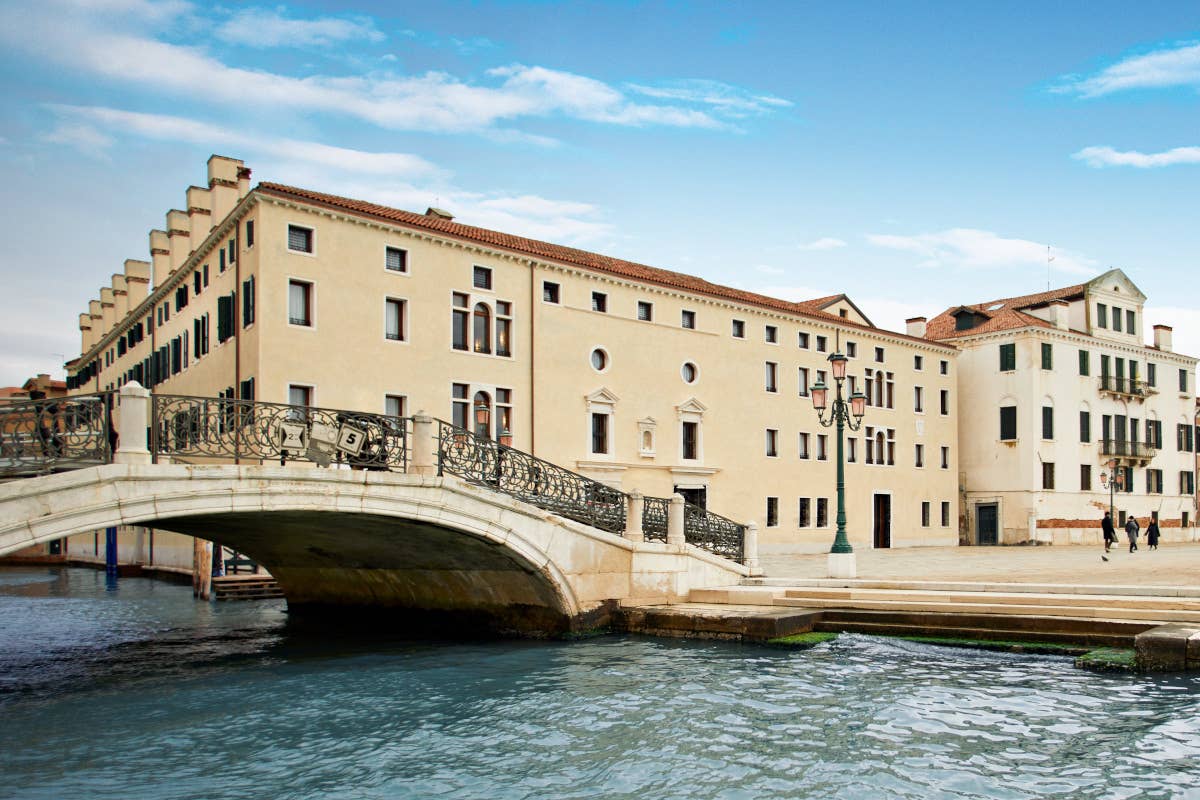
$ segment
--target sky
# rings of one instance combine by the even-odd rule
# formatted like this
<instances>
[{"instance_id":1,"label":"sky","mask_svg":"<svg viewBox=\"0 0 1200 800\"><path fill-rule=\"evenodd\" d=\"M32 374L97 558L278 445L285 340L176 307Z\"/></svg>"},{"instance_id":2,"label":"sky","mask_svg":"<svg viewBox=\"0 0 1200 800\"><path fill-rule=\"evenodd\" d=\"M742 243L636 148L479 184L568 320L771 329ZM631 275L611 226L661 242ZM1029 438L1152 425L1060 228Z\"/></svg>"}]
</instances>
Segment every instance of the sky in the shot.
<instances>
[{"instance_id":1,"label":"sky","mask_svg":"<svg viewBox=\"0 0 1200 800\"><path fill-rule=\"evenodd\" d=\"M1200 255L1200 7L1195 3L742 2L472 2L207 4L182 0L0 0L0 385L18 384L39 371L62 377L62 362L79 354L78 316L128 257L148 260L147 233L183 202L185 187L206 182L205 162L212 153L242 158L258 180L285 183L419 211L431 205L449 209L459 221L574 246L796 301L845 291L880 327L903 331L905 317L935 315L948 307L1071 285L1118 266L1148 295L1147 322L1174 325L1176 350L1200 356L1200 300L1193 288Z\"/></svg>"}]
</instances>

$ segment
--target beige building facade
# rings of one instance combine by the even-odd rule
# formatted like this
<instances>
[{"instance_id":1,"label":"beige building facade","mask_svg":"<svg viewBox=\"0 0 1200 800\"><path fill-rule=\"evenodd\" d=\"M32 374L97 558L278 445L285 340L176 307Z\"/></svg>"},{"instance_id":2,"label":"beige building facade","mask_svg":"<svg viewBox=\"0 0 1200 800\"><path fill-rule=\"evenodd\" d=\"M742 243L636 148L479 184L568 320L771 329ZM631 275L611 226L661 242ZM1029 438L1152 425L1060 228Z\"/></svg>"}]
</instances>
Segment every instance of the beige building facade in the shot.
<instances>
[{"instance_id":1,"label":"beige building facade","mask_svg":"<svg viewBox=\"0 0 1200 800\"><path fill-rule=\"evenodd\" d=\"M249 398L408 416L419 411L473 428L476 405L488 408L487 436L512 435L512 446L622 489L660 496L677 493L733 520L758 523L761 553L827 552L836 529L834 431L819 426L808 387L827 376L829 355L839 348L849 356L849 390L863 390L869 399L862 430L847 434L847 504L850 540L857 547L944 545L958 542L956 348L940 342L876 328L844 294L796 304L712 284L695 277L458 223L438 208L418 214L277 184L252 186L241 161L214 156L209 162L208 187L187 189L187 209L168 212L166 229L150 233L151 263L132 261L80 318L82 353L71 365L72 392L99 391L136 379L158 393Z\"/></svg>"},{"instance_id":2,"label":"beige building facade","mask_svg":"<svg viewBox=\"0 0 1200 800\"><path fill-rule=\"evenodd\" d=\"M1099 543L1101 519L1110 506L1109 480L1117 478L1112 498L1118 530L1129 513L1137 517L1144 534L1150 517L1157 517L1165 540L1195 540L1196 358L1173 352L1171 327L1154 325L1151 345L1146 344L1145 296L1121 270L1113 269L1089 282L1043 293L951 308L931 320L911 319L909 332L959 346L957 400L959 405L962 484L965 488L963 536L971 544L1038 542Z\"/></svg>"}]
</instances>

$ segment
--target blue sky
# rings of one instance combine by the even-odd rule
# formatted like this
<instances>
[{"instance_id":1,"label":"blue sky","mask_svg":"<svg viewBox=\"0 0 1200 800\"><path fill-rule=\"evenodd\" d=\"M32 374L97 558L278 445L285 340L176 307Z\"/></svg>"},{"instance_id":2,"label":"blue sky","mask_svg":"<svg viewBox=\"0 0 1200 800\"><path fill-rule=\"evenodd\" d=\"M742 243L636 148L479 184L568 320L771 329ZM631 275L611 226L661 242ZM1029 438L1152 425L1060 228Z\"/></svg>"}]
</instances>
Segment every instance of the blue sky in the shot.
<instances>
[{"instance_id":1,"label":"blue sky","mask_svg":"<svg viewBox=\"0 0 1200 800\"><path fill-rule=\"evenodd\" d=\"M1200 355L1200 301L1191 290L1200 252L1200 11L1194 2L1120 3L634 3L468 2L207 5L180 0L0 0L0 232L6 245L0 252L0 385L17 383L78 353L77 316L127 257L147 259L146 233L182 202L186 185L204 183L204 161L212 152L244 158L258 180L279 181L423 211L428 204L449 208L460 221L548 239L795 300L845 291L882 327L902 328L905 316L935 314L950 305L1043 290L1047 281L1046 246L1053 248L1049 279L1057 287L1121 266L1150 298L1150 321L1175 325L1177 349Z\"/></svg>"}]
</instances>

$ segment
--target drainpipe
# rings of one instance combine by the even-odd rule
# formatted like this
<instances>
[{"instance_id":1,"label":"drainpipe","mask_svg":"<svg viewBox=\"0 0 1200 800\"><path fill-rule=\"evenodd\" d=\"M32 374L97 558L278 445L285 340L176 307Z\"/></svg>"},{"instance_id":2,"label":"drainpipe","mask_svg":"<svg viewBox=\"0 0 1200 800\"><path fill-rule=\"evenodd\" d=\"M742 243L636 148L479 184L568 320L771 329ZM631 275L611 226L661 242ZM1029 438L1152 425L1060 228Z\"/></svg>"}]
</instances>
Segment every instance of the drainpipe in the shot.
<instances>
[{"instance_id":1,"label":"drainpipe","mask_svg":"<svg viewBox=\"0 0 1200 800\"><path fill-rule=\"evenodd\" d=\"M529 422L530 440L529 451L530 455L536 455L535 400L535 376L536 356L535 319L537 307L536 288L536 261L530 259L530 298L529 321L529 344L530 352L529 379L529 405L530 409Z\"/></svg>"}]
</instances>

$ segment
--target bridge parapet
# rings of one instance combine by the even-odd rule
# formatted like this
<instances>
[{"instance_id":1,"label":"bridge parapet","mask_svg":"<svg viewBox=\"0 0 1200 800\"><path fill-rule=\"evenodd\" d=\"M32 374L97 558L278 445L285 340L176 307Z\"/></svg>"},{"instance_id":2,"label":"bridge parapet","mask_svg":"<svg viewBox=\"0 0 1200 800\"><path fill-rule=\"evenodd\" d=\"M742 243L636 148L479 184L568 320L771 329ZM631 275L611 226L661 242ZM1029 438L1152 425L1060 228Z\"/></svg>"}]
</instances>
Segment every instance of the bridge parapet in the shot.
<instances>
[{"instance_id":1,"label":"bridge parapet","mask_svg":"<svg viewBox=\"0 0 1200 800\"><path fill-rule=\"evenodd\" d=\"M28 477L108 463L111 459L115 430L113 422L113 392L31 400L0 405L0 478Z\"/></svg>"}]
</instances>

